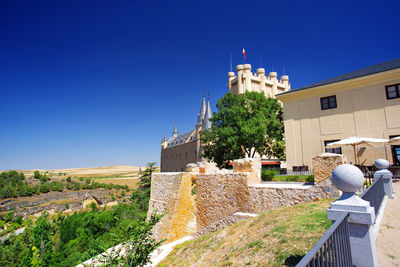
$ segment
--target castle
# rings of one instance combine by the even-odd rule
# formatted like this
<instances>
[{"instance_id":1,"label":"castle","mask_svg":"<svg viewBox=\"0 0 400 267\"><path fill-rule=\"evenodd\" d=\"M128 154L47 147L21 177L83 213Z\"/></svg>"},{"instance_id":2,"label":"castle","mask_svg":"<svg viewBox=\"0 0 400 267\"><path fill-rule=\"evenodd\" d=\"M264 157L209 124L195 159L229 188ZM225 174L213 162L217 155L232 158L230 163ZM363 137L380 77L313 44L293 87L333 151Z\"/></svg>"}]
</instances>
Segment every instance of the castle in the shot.
<instances>
[{"instance_id":1,"label":"castle","mask_svg":"<svg viewBox=\"0 0 400 267\"><path fill-rule=\"evenodd\" d=\"M195 129L179 135L177 125L174 125L174 129L170 138L163 137L161 143L161 172L180 172L184 171L187 164L205 161L202 157L200 136L203 129L208 129L212 126L210 121L212 114L209 99L206 104L205 96L203 94L203 100ZM290 89L289 77L285 74L278 80L276 72L270 72L266 77L266 72L264 68L258 68L256 73L252 73L250 64L245 64L236 66L237 75L233 72L228 72L228 82L227 86L230 93L241 95L248 91L262 93L267 97L273 97L277 94L289 91Z\"/></svg>"},{"instance_id":2,"label":"castle","mask_svg":"<svg viewBox=\"0 0 400 267\"><path fill-rule=\"evenodd\" d=\"M200 134L203 129L208 129L212 126L210 120L212 115L209 97L207 103L206 103L204 94L203 99L197 122L194 129L188 132L179 135L176 123L175 123L172 135L169 139L163 137L161 144L161 172L174 172L183 171L188 163L193 163L202 161L201 153Z\"/></svg>"},{"instance_id":3,"label":"castle","mask_svg":"<svg viewBox=\"0 0 400 267\"><path fill-rule=\"evenodd\" d=\"M270 97L275 98L275 95L278 94L289 91L290 89L289 77L286 75L281 76L280 80L277 79L277 72L270 72L266 77L266 72L264 68L257 68L256 73L252 73L250 64L236 65L237 76L234 72L228 72L228 85L229 92L241 95L248 91L252 92L256 92L263 93L266 97Z\"/></svg>"}]
</instances>

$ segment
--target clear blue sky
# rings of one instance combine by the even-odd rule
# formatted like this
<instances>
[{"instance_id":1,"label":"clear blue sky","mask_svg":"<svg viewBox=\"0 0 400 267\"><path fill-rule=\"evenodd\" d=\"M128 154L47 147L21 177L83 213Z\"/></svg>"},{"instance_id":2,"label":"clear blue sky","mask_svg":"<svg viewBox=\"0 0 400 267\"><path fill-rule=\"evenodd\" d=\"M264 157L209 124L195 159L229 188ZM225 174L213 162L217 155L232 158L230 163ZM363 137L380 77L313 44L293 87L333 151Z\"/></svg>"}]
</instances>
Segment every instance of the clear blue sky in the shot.
<instances>
[{"instance_id":1,"label":"clear blue sky","mask_svg":"<svg viewBox=\"0 0 400 267\"><path fill-rule=\"evenodd\" d=\"M226 84L231 52L234 66L241 63L241 49L245 46L248 58L254 69L259 66L260 59L268 73L272 69L282 75L284 66L293 89L321 80L370 65L399 57L400 32L399 1L169 1L6 1L0 1L0 169L60 168L117 165L143 165L150 161L159 161L161 136L170 136L175 119L181 132L189 131L194 127L200 107L203 90L210 91L214 112L216 100L227 92Z\"/></svg>"}]
</instances>

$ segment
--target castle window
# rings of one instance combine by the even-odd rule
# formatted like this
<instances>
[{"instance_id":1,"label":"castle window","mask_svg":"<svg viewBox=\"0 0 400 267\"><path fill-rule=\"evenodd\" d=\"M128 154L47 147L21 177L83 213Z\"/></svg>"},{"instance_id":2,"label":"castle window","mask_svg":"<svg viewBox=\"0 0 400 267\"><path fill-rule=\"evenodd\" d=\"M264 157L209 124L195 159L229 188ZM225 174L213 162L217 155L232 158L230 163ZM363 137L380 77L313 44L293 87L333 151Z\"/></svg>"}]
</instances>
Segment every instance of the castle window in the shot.
<instances>
[{"instance_id":1,"label":"castle window","mask_svg":"<svg viewBox=\"0 0 400 267\"><path fill-rule=\"evenodd\" d=\"M395 85L390 85L385 87L386 89L386 93L387 99L391 99L398 98L400 97L400 84L393 84Z\"/></svg>"},{"instance_id":2,"label":"castle window","mask_svg":"<svg viewBox=\"0 0 400 267\"><path fill-rule=\"evenodd\" d=\"M336 95L332 96L326 97L324 97L320 99L321 106L321 110L323 110L337 108Z\"/></svg>"}]
</instances>

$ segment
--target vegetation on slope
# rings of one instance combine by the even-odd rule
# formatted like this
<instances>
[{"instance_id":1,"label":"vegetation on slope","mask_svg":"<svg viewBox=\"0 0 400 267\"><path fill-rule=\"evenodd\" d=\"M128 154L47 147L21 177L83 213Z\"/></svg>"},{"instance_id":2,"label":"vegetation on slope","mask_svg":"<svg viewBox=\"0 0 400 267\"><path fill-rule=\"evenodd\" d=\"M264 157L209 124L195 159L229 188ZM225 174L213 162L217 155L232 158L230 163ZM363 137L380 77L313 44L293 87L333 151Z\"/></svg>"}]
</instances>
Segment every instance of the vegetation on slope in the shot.
<instances>
[{"instance_id":1,"label":"vegetation on slope","mask_svg":"<svg viewBox=\"0 0 400 267\"><path fill-rule=\"evenodd\" d=\"M113 263L123 262L133 266L141 266L147 262L149 253L160 244L150 238L152 226L156 223L157 219L146 222L149 197L148 176L153 170L146 171L141 180L141 187L134 191L131 204L121 204L110 210L98 210L95 204L92 205L92 210L65 216L61 214L51 217L45 213L34 222L29 220L23 233L16 236L12 236L2 243L0 247L0 266L74 266L103 252L110 247L128 241L135 246L128 258L118 259L113 259ZM12 221L12 213L4 220Z\"/></svg>"},{"instance_id":2,"label":"vegetation on slope","mask_svg":"<svg viewBox=\"0 0 400 267\"><path fill-rule=\"evenodd\" d=\"M77 191L82 190L89 189L104 188L108 190L114 189L118 190L122 189L128 191L131 189L126 185L121 185L109 183L99 183L89 178L76 180L72 180L71 177L67 177L66 180L59 180L49 181L52 179L46 174L40 174L38 170L34 172L34 178L40 181L40 184L30 184L27 182L23 173L19 173L15 171L9 171L0 173L0 199L6 198L38 195L42 193L47 193L51 191L55 191L62 192L64 189Z\"/></svg>"},{"instance_id":3,"label":"vegetation on slope","mask_svg":"<svg viewBox=\"0 0 400 267\"><path fill-rule=\"evenodd\" d=\"M276 266L294 266L319 239L324 234L331 224L326 215L326 210L329 206L332 200L321 200L319 201L281 208L264 213L257 217L227 227L214 233L203 236L195 240L189 241L177 246L173 251L159 266Z\"/></svg>"}]
</instances>

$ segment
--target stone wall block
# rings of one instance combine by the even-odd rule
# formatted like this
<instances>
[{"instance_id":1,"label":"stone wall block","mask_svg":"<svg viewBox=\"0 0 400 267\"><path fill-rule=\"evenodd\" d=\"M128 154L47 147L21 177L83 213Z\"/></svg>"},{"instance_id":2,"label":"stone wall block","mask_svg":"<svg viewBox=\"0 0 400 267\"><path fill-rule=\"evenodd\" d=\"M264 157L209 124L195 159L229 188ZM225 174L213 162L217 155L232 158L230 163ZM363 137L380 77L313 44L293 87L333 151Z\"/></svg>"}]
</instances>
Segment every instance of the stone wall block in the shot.
<instances>
[{"instance_id":1,"label":"stone wall block","mask_svg":"<svg viewBox=\"0 0 400 267\"><path fill-rule=\"evenodd\" d=\"M238 159L233 161L233 172L236 173L248 173L247 178L247 184L250 185L257 184L261 183L261 159L259 158L245 158L243 159Z\"/></svg>"},{"instance_id":2,"label":"stone wall block","mask_svg":"<svg viewBox=\"0 0 400 267\"><path fill-rule=\"evenodd\" d=\"M330 177L331 177L333 170L338 166L344 164L344 160L343 155L336 154L330 153L322 153L312 159L313 168L314 172L314 181L316 184L321 182Z\"/></svg>"}]
</instances>

